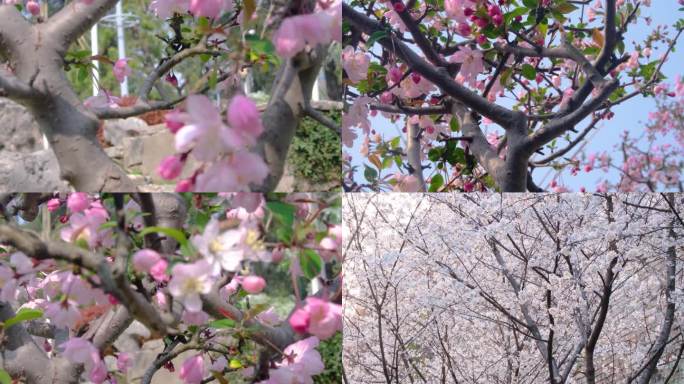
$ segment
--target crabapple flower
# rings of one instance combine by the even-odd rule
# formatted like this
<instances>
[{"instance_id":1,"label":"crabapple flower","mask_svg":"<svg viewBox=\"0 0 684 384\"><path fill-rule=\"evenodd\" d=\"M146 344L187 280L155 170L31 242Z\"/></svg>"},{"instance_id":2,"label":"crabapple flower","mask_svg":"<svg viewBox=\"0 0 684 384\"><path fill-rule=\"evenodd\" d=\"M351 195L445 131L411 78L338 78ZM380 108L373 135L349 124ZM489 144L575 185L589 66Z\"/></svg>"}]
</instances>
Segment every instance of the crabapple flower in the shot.
<instances>
[{"instance_id":1,"label":"crabapple flower","mask_svg":"<svg viewBox=\"0 0 684 384\"><path fill-rule=\"evenodd\" d=\"M262 193L246 192L236 192L232 196L231 204L233 208L239 207L244 208L247 213L253 213L264 203L264 199Z\"/></svg>"},{"instance_id":2,"label":"crabapple flower","mask_svg":"<svg viewBox=\"0 0 684 384\"><path fill-rule=\"evenodd\" d=\"M210 275L211 267L206 260L201 260L190 264L177 264L173 267L172 274L168 287L169 292L175 297L183 302L185 309L191 312L199 312L202 308L202 304L200 294L207 294L211 290L212 280Z\"/></svg>"},{"instance_id":3,"label":"crabapple flower","mask_svg":"<svg viewBox=\"0 0 684 384\"><path fill-rule=\"evenodd\" d=\"M242 278L242 282L241 282L243 289L247 292L251 294L257 294L263 291L266 285L266 281L262 277L258 276L247 276Z\"/></svg>"},{"instance_id":4,"label":"crabapple flower","mask_svg":"<svg viewBox=\"0 0 684 384\"><path fill-rule=\"evenodd\" d=\"M238 230L229 230L222 233L219 232L219 222L216 218L212 218L206 226L202 234L193 236L191 240L196 249L204 256L207 261L213 268L213 273L218 274L221 269L229 271L236 271L240 268L243 258L243 254L238 247L242 237Z\"/></svg>"},{"instance_id":5,"label":"crabapple flower","mask_svg":"<svg viewBox=\"0 0 684 384\"><path fill-rule=\"evenodd\" d=\"M57 198L52 198L54 199L50 199L47 203L46 206L49 212L53 212L59 208L61 204L60 200Z\"/></svg>"},{"instance_id":6,"label":"crabapple flower","mask_svg":"<svg viewBox=\"0 0 684 384\"><path fill-rule=\"evenodd\" d=\"M366 78L370 62L370 57L366 54L362 52L355 52L353 47L348 45L345 48L342 53L343 67L352 83L356 83Z\"/></svg>"},{"instance_id":7,"label":"crabapple flower","mask_svg":"<svg viewBox=\"0 0 684 384\"><path fill-rule=\"evenodd\" d=\"M75 213L83 211L89 207L91 202L88 194L81 192L76 192L70 194L67 199L67 208L73 213Z\"/></svg>"},{"instance_id":8,"label":"crabapple flower","mask_svg":"<svg viewBox=\"0 0 684 384\"><path fill-rule=\"evenodd\" d=\"M325 368L320 353L315 349L319 344L319 339L312 336L290 345L284 349L284 353L287 357L281 362L277 364L278 368L269 370L269 380L262 382L262 384L275 384L290 383L313 384L312 376L317 375L323 372Z\"/></svg>"},{"instance_id":9,"label":"crabapple flower","mask_svg":"<svg viewBox=\"0 0 684 384\"><path fill-rule=\"evenodd\" d=\"M189 9L192 14L196 17L204 16L213 19L217 19L224 12L232 10L233 5L232 0L224 1L226 0L190 0L190 4Z\"/></svg>"},{"instance_id":10,"label":"crabapple flower","mask_svg":"<svg viewBox=\"0 0 684 384\"><path fill-rule=\"evenodd\" d=\"M165 273L168 266L168 262L164 259L160 259L150 268L149 272L155 281L160 282L164 282L169 280L169 276Z\"/></svg>"},{"instance_id":11,"label":"crabapple flower","mask_svg":"<svg viewBox=\"0 0 684 384\"><path fill-rule=\"evenodd\" d=\"M189 10L190 2L189 0L153 0L149 8L159 17L165 19L171 17L175 13L185 13Z\"/></svg>"},{"instance_id":12,"label":"crabapple flower","mask_svg":"<svg viewBox=\"0 0 684 384\"><path fill-rule=\"evenodd\" d=\"M264 324L271 326L274 326L278 324L282 321L278 315L274 310L272 306L265 311L257 315L257 319Z\"/></svg>"},{"instance_id":13,"label":"crabapple flower","mask_svg":"<svg viewBox=\"0 0 684 384\"><path fill-rule=\"evenodd\" d=\"M107 373L107 369L105 363L101 358L99 352L95 346L89 341L79 337L73 337L60 345L61 348L64 348L62 355L71 362L84 365L85 371L91 381L95 383L102 383L106 379Z\"/></svg>"},{"instance_id":14,"label":"crabapple flower","mask_svg":"<svg viewBox=\"0 0 684 384\"><path fill-rule=\"evenodd\" d=\"M131 354L126 352L122 352L118 354L117 359L117 370L121 371L122 373L126 373L128 370L134 366L134 360L131 355Z\"/></svg>"},{"instance_id":15,"label":"crabapple flower","mask_svg":"<svg viewBox=\"0 0 684 384\"><path fill-rule=\"evenodd\" d=\"M128 64L128 59L123 58L116 61L113 68L113 73L118 82L121 83L125 80L125 78L131 75L132 71Z\"/></svg>"},{"instance_id":16,"label":"crabapple flower","mask_svg":"<svg viewBox=\"0 0 684 384\"><path fill-rule=\"evenodd\" d=\"M183 363L180 370L179 377L183 380L185 384L197 384L201 383L203 378L204 372L204 360L201 354L199 354L194 356L187 358Z\"/></svg>"},{"instance_id":17,"label":"crabapple flower","mask_svg":"<svg viewBox=\"0 0 684 384\"><path fill-rule=\"evenodd\" d=\"M237 140L236 133L230 130L222 121L220 115L209 98L203 95L190 95L187 100L187 125L176 132L175 139L176 148L178 152L185 152L194 148L192 152L194 157L201 161L211 161L223 154L227 153L234 149L234 144Z\"/></svg>"},{"instance_id":18,"label":"crabapple flower","mask_svg":"<svg viewBox=\"0 0 684 384\"><path fill-rule=\"evenodd\" d=\"M162 258L156 251L149 249L143 249L136 252L133 256L133 266L136 271L145 273L149 272L151 268L155 266Z\"/></svg>"},{"instance_id":19,"label":"crabapple flower","mask_svg":"<svg viewBox=\"0 0 684 384\"><path fill-rule=\"evenodd\" d=\"M393 189L394 191L403 192L418 192L420 189L419 181L417 177L413 175L403 175L397 172L393 177L396 183Z\"/></svg>"},{"instance_id":20,"label":"crabapple flower","mask_svg":"<svg viewBox=\"0 0 684 384\"><path fill-rule=\"evenodd\" d=\"M250 98L240 95L236 95L231 101L228 107L228 112L227 121L231 127L241 133L248 145L253 145L258 137L263 133L263 127L256 104Z\"/></svg>"},{"instance_id":21,"label":"crabapple flower","mask_svg":"<svg viewBox=\"0 0 684 384\"><path fill-rule=\"evenodd\" d=\"M477 76L484 71L483 54L480 50L474 50L467 46L463 46L449 58L450 62L461 63L460 75L473 87L476 87Z\"/></svg>"},{"instance_id":22,"label":"crabapple flower","mask_svg":"<svg viewBox=\"0 0 684 384\"><path fill-rule=\"evenodd\" d=\"M278 29L274 34L272 40L278 54L285 58L291 58L306 47L306 45L313 46L320 44L326 44L332 41L341 41L341 1L335 1L329 6L323 9L317 8L316 13L299 15L285 18Z\"/></svg>"},{"instance_id":23,"label":"crabapple flower","mask_svg":"<svg viewBox=\"0 0 684 384\"><path fill-rule=\"evenodd\" d=\"M60 235L63 240L69 242L76 242L82 240L86 242L91 249L101 245L106 246L113 244L111 234L111 230L107 229L103 230L100 228L108 219L108 212L103 208L99 202L93 202L90 208L78 213L72 214L69 220L69 226L62 228Z\"/></svg>"},{"instance_id":24,"label":"crabapple flower","mask_svg":"<svg viewBox=\"0 0 684 384\"><path fill-rule=\"evenodd\" d=\"M333 336L337 331L342 329L342 308L340 305L328 302L315 297L307 297L305 306L296 310L292 315L290 319L290 324L295 331L299 333L308 333L316 336L320 339L324 340Z\"/></svg>"},{"instance_id":25,"label":"crabapple flower","mask_svg":"<svg viewBox=\"0 0 684 384\"><path fill-rule=\"evenodd\" d=\"M195 186L195 191L200 192L241 191L250 191L250 184L259 184L268 176L269 172L268 166L260 156L246 151L239 151L229 158L218 161L211 165L201 174L197 176Z\"/></svg>"},{"instance_id":26,"label":"crabapple flower","mask_svg":"<svg viewBox=\"0 0 684 384\"><path fill-rule=\"evenodd\" d=\"M40 13L40 6L36 1L30 0L26 3L26 9L34 16L38 16Z\"/></svg>"},{"instance_id":27,"label":"crabapple flower","mask_svg":"<svg viewBox=\"0 0 684 384\"><path fill-rule=\"evenodd\" d=\"M211 266L214 274L218 274L222 268L227 271L237 271L241 266L241 262L245 259L249 259L257 261L270 261L270 254L265 248L258 227L255 223L243 222L238 228L225 231L220 234L219 227L219 223L216 218L212 218L205 228L204 232L200 235L193 236L191 241L196 248L205 258Z\"/></svg>"},{"instance_id":28,"label":"crabapple flower","mask_svg":"<svg viewBox=\"0 0 684 384\"><path fill-rule=\"evenodd\" d=\"M163 179L170 180L177 178L181 173L183 169L184 163L181 158L181 156L175 155L170 155L163 159L157 168L157 172Z\"/></svg>"}]
</instances>

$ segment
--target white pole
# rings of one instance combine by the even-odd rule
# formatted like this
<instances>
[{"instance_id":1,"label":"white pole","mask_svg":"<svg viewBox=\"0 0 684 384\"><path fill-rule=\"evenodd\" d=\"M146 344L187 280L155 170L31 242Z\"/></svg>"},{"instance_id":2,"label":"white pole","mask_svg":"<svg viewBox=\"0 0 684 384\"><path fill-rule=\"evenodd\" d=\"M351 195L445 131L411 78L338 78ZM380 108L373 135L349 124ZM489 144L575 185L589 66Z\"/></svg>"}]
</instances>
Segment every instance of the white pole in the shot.
<instances>
[{"instance_id":1,"label":"white pole","mask_svg":"<svg viewBox=\"0 0 684 384\"><path fill-rule=\"evenodd\" d=\"M98 27L96 23L91 29L91 52L93 56L97 55L99 54L98 41ZM98 59L93 61L94 67L92 73L93 96L97 96L99 92L98 86L99 76L99 63Z\"/></svg>"},{"instance_id":2,"label":"white pole","mask_svg":"<svg viewBox=\"0 0 684 384\"><path fill-rule=\"evenodd\" d=\"M126 58L125 47L125 40L123 20L122 11L122 4L123 0L120 0L116 5L116 17L117 35L118 49L119 59ZM126 76L120 86L121 88L121 95L124 96L128 95L128 80Z\"/></svg>"}]
</instances>

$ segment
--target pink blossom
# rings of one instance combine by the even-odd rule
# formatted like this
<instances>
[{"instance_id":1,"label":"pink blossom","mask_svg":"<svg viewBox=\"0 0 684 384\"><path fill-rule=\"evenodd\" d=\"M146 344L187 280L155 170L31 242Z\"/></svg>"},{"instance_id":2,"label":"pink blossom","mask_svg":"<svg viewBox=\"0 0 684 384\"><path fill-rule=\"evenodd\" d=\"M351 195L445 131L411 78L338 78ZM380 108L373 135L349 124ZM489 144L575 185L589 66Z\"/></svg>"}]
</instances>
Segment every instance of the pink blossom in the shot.
<instances>
[{"instance_id":1,"label":"pink blossom","mask_svg":"<svg viewBox=\"0 0 684 384\"><path fill-rule=\"evenodd\" d=\"M341 2L338 1L326 10L318 13L298 15L285 18L278 29L274 34L272 39L278 54L283 57L288 58L292 57L304 49L307 44L311 46L328 43L334 40L340 40L342 32L337 29L338 25L341 26L341 20L337 20L338 10L341 17Z\"/></svg>"},{"instance_id":2,"label":"pink blossom","mask_svg":"<svg viewBox=\"0 0 684 384\"><path fill-rule=\"evenodd\" d=\"M115 76L119 83L122 83L126 77L130 76L132 72L131 68L128 65L128 59L123 58L116 61L113 68L114 77Z\"/></svg>"},{"instance_id":3,"label":"pink blossom","mask_svg":"<svg viewBox=\"0 0 684 384\"><path fill-rule=\"evenodd\" d=\"M202 304L200 294L207 294L211 290L212 280L210 276L211 268L209 264L204 260L200 260L194 263L186 264L181 263L174 265L172 272L172 276L168 286L169 293L183 302L185 309L191 312L199 312L202 308Z\"/></svg>"},{"instance_id":4,"label":"pink blossom","mask_svg":"<svg viewBox=\"0 0 684 384\"><path fill-rule=\"evenodd\" d=\"M260 293L264 289L266 285L266 281L262 277L258 276L247 276L242 278L242 286L245 291L251 294L256 294Z\"/></svg>"},{"instance_id":5,"label":"pink blossom","mask_svg":"<svg viewBox=\"0 0 684 384\"><path fill-rule=\"evenodd\" d=\"M135 270L139 272L143 272L147 273L151 268L161 260L161 256L155 251L150 249L142 249L133 254L133 266Z\"/></svg>"},{"instance_id":6,"label":"pink blossom","mask_svg":"<svg viewBox=\"0 0 684 384\"><path fill-rule=\"evenodd\" d=\"M310 315L308 311L304 308L299 308L293 312L289 319L290 326L295 332L300 333L306 333L309 326L310 320Z\"/></svg>"},{"instance_id":7,"label":"pink blossom","mask_svg":"<svg viewBox=\"0 0 684 384\"><path fill-rule=\"evenodd\" d=\"M118 354L117 359L117 369L123 373L125 373L131 368L134 366L134 361L130 353L124 352L122 352Z\"/></svg>"},{"instance_id":8,"label":"pink blossom","mask_svg":"<svg viewBox=\"0 0 684 384\"><path fill-rule=\"evenodd\" d=\"M355 52L354 47L347 45L342 53L343 68L352 83L356 83L366 78L370 62L370 57L363 52Z\"/></svg>"},{"instance_id":9,"label":"pink blossom","mask_svg":"<svg viewBox=\"0 0 684 384\"><path fill-rule=\"evenodd\" d=\"M212 363L209 369L212 371L218 372L222 372L227 366L227 360L225 356L221 355L214 361Z\"/></svg>"},{"instance_id":10,"label":"pink blossom","mask_svg":"<svg viewBox=\"0 0 684 384\"><path fill-rule=\"evenodd\" d=\"M54 199L50 199L46 204L46 206L49 212L53 212L59 208L61 204L60 200L57 198L52 198Z\"/></svg>"},{"instance_id":11,"label":"pink blossom","mask_svg":"<svg viewBox=\"0 0 684 384\"><path fill-rule=\"evenodd\" d=\"M74 213L83 211L90 206L90 199L87 193L80 192L76 192L70 194L67 199L67 207L70 211Z\"/></svg>"},{"instance_id":12,"label":"pink blossom","mask_svg":"<svg viewBox=\"0 0 684 384\"><path fill-rule=\"evenodd\" d=\"M342 309L340 305L327 302L315 297L307 297L305 306L296 310L291 316L289 321L291 326L295 332L302 333L308 333L316 336L321 339L327 339L333 336L337 331L342 329Z\"/></svg>"},{"instance_id":13,"label":"pink blossom","mask_svg":"<svg viewBox=\"0 0 684 384\"><path fill-rule=\"evenodd\" d=\"M64 348L62 355L70 362L79 364L83 364L85 368L85 372L89 377L92 382L99 383L103 382L107 375L107 368L101 358L98 350L92 343L85 339L78 337L73 337L60 345L60 348Z\"/></svg>"},{"instance_id":14,"label":"pink blossom","mask_svg":"<svg viewBox=\"0 0 684 384\"><path fill-rule=\"evenodd\" d=\"M271 384L294 383L313 383L312 376L322 373L325 368L320 353L315 349L319 344L319 339L312 336L290 345L284 349L284 354L289 357L284 358L282 362L277 364L278 368L274 370L269 370L270 379L264 383Z\"/></svg>"},{"instance_id":15,"label":"pink blossom","mask_svg":"<svg viewBox=\"0 0 684 384\"><path fill-rule=\"evenodd\" d=\"M176 109L165 114L164 118L165 124L170 131L174 134L178 132L184 125L185 114Z\"/></svg>"},{"instance_id":16,"label":"pink blossom","mask_svg":"<svg viewBox=\"0 0 684 384\"><path fill-rule=\"evenodd\" d=\"M258 316L257 314L257 319L264 324L272 326L274 326L278 324L282 321L278 315L274 310L272 306L266 310L267 311L261 312Z\"/></svg>"},{"instance_id":17,"label":"pink blossom","mask_svg":"<svg viewBox=\"0 0 684 384\"><path fill-rule=\"evenodd\" d=\"M264 202L263 195L260 193L246 192L236 192L232 197L231 203L232 207L242 207L249 213L255 212Z\"/></svg>"},{"instance_id":18,"label":"pink blossom","mask_svg":"<svg viewBox=\"0 0 684 384\"><path fill-rule=\"evenodd\" d=\"M256 105L250 98L240 95L236 95L231 101L228 108L228 112L227 121L231 127L241 133L247 144L252 145L255 143L257 138L263 133L263 125Z\"/></svg>"},{"instance_id":19,"label":"pink blossom","mask_svg":"<svg viewBox=\"0 0 684 384\"><path fill-rule=\"evenodd\" d=\"M158 17L165 19L171 17L175 13L185 13L189 10L190 0L152 0L150 7Z\"/></svg>"},{"instance_id":20,"label":"pink blossom","mask_svg":"<svg viewBox=\"0 0 684 384\"><path fill-rule=\"evenodd\" d=\"M466 7L472 5L472 2L468 0L445 0L444 4L447 15L452 18L459 22L463 22L467 21L464 11Z\"/></svg>"},{"instance_id":21,"label":"pink blossom","mask_svg":"<svg viewBox=\"0 0 684 384\"><path fill-rule=\"evenodd\" d=\"M193 312L186 310L183 313L181 320L188 325L202 325L208 323L209 317L207 313L201 310L199 311Z\"/></svg>"},{"instance_id":22,"label":"pink blossom","mask_svg":"<svg viewBox=\"0 0 684 384\"><path fill-rule=\"evenodd\" d=\"M201 354L199 354L188 358L184 361L180 370L179 377L187 384L198 384L202 381L204 373L204 360Z\"/></svg>"},{"instance_id":23,"label":"pink blossom","mask_svg":"<svg viewBox=\"0 0 684 384\"><path fill-rule=\"evenodd\" d=\"M421 186L420 185L419 180L416 176L412 175L403 175L398 173L393 176L393 178L396 182L395 186L394 186L393 190L399 192L418 192Z\"/></svg>"},{"instance_id":24,"label":"pink blossom","mask_svg":"<svg viewBox=\"0 0 684 384\"><path fill-rule=\"evenodd\" d=\"M192 14L196 17L204 16L212 19L216 19L224 12L230 11L233 5L232 1L216 0L190 0L190 4L189 9Z\"/></svg>"},{"instance_id":25,"label":"pink blossom","mask_svg":"<svg viewBox=\"0 0 684 384\"><path fill-rule=\"evenodd\" d=\"M460 73L469 84L472 87L476 86L477 76L484 71L483 56L482 52L478 50L474 50L467 46L463 46L449 58L451 62L462 63Z\"/></svg>"},{"instance_id":26,"label":"pink blossom","mask_svg":"<svg viewBox=\"0 0 684 384\"><path fill-rule=\"evenodd\" d=\"M183 169L184 163L179 155L171 155L164 158L157 168L157 172L163 179L170 180L177 178L181 173Z\"/></svg>"},{"instance_id":27,"label":"pink blossom","mask_svg":"<svg viewBox=\"0 0 684 384\"><path fill-rule=\"evenodd\" d=\"M187 125L176 132L175 139L176 148L178 152L185 152L193 148L193 156L201 161L211 161L223 154L230 152L234 147L234 143L239 140L235 132L232 132L222 121L220 115L210 99L203 95L190 95L187 100Z\"/></svg>"},{"instance_id":28,"label":"pink blossom","mask_svg":"<svg viewBox=\"0 0 684 384\"><path fill-rule=\"evenodd\" d=\"M269 168L261 157L250 152L245 151L241 151L236 153L228 159L218 161L209 166L205 171L196 178L195 191L200 192L243 191L247 191L251 190L250 184L260 184L269 175Z\"/></svg>"},{"instance_id":29,"label":"pink blossom","mask_svg":"<svg viewBox=\"0 0 684 384\"><path fill-rule=\"evenodd\" d=\"M151 276L155 279L155 281L161 282L168 281L169 277L166 272L168 266L168 262L164 259L160 259L150 268L149 272Z\"/></svg>"},{"instance_id":30,"label":"pink blossom","mask_svg":"<svg viewBox=\"0 0 684 384\"><path fill-rule=\"evenodd\" d=\"M26 2L26 9L34 16L38 16L40 13L40 6L36 1L30 0Z\"/></svg>"}]
</instances>

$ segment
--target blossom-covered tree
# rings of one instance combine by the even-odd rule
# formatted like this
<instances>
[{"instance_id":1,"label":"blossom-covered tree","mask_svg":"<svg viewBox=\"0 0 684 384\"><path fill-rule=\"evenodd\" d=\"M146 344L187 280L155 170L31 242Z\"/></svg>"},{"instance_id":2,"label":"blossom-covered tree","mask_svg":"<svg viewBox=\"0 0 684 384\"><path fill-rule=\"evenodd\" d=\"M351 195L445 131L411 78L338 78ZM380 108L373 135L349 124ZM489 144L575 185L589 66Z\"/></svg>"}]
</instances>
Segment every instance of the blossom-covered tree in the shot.
<instances>
[{"instance_id":1,"label":"blossom-covered tree","mask_svg":"<svg viewBox=\"0 0 684 384\"><path fill-rule=\"evenodd\" d=\"M177 108L166 116L166 125L175 135L177 155L166 158L159 166L159 173L164 179L177 180L190 157L195 160L190 176L176 182L178 192L272 191L282 176L287 153L300 119L308 114L339 133L339 126L311 106L312 88L331 44L341 41L341 2L332 0L264 3L253 0L155 0L148 3L149 11L158 15L158 34L167 43L166 54L155 68L148 70L135 96L119 97L100 84L100 94L86 100L79 99L66 75L68 68L80 68L86 78L94 60L111 67L114 76L119 82L134 75L126 59L114 60L104 55L93 56L74 45L77 40L116 5L117 0L73 0L51 15L42 12L38 2L8 0L0 2L0 96L6 96L26 106L34 116L58 159L61 176L79 191L134 191L137 185L106 155L96 137L101 119L125 118L150 112ZM252 100L238 93L245 69L265 67L277 74L268 103L261 112ZM200 58L203 63L198 82L180 86L172 70L190 58ZM203 93L215 89L231 99L225 116ZM153 97L153 89L163 80L172 83L182 92L173 97L163 94Z\"/></svg>"},{"instance_id":2,"label":"blossom-covered tree","mask_svg":"<svg viewBox=\"0 0 684 384\"><path fill-rule=\"evenodd\" d=\"M566 191L559 174L575 175L598 168L618 170L592 190L681 190L680 176L684 165L681 140L671 141L681 135L681 116L668 110L681 110L681 79L669 85L677 90L669 90L661 69L674 50L684 28L683 19L670 26L658 24L641 11L650 7L682 11L683 1L607 0L578 1L560 0L395 0L375 1L353 0L343 4L343 37L347 111L343 121L343 142L348 152L345 156L345 184L349 190L452 191ZM595 153L586 148L596 130L613 117L615 106L636 102L641 97L656 97L661 108L645 128L619 127L627 132L611 153ZM552 181L535 182L535 168L555 171ZM634 41L629 32L636 28L647 28L649 32L643 41ZM398 127L398 134L385 127L373 127L375 123Z\"/></svg>"},{"instance_id":3,"label":"blossom-covered tree","mask_svg":"<svg viewBox=\"0 0 684 384\"><path fill-rule=\"evenodd\" d=\"M187 384L197 384L211 379L233 383L310 383L327 368L318 347L342 329L340 196L335 194L264 195L255 193L232 193L216 195L132 194L100 194L75 193L65 196L33 194L2 196L4 221L0 224L0 382L34 383L114 383L134 379L126 374L135 366L141 383L149 383L160 368L174 373ZM140 367L140 350L125 350L116 342L134 322L148 328L150 340L161 340L163 348L149 366ZM272 286L289 287L285 305L268 298L276 292ZM182 366L174 367L174 360L185 352Z\"/></svg>"},{"instance_id":4,"label":"blossom-covered tree","mask_svg":"<svg viewBox=\"0 0 684 384\"><path fill-rule=\"evenodd\" d=\"M342 207L345 230L344 365L351 382L418 383L675 383L684 381L684 288L683 196L671 194L406 194L382 195L348 194Z\"/></svg>"}]
</instances>

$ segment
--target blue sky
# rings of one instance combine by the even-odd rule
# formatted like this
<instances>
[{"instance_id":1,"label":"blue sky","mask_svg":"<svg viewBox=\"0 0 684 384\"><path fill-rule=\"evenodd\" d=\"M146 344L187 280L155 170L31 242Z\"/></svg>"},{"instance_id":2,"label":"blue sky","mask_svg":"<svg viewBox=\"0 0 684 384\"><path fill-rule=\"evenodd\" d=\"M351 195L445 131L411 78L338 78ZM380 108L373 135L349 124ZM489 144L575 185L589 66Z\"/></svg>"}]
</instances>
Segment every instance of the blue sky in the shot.
<instances>
[{"instance_id":1,"label":"blue sky","mask_svg":"<svg viewBox=\"0 0 684 384\"><path fill-rule=\"evenodd\" d=\"M587 152L594 152L611 151L615 144L619 142L621 134L626 130L635 135L642 131L650 111L655 110L655 100L638 96L612 109L616 116L612 120L599 123L598 128L590 133L591 138L585 148ZM650 16L653 21L649 27L639 18L639 24L631 24L625 38L626 50L631 51L633 47L633 42L643 42L644 38L659 24L671 26L679 19L684 17L684 12L677 11L681 7L676 0L653 0L651 7L642 9L642 16ZM571 176L568 172L564 172L559 179L572 190L577 190L584 185L588 191L593 191L599 181L606 178L606 173L600 170L595 170L589 173L581 172L576 176ZM668 78L667 82L672 82L677 74L684 74L684 40L679 40L678 49L671 53L668 61L663 67L662 71ZM401 130L401 125L393 125L386 119L380 117L371 119L371 124L374 129L386 137L395 137ZM352 165L361 166L361 172L357 172L357 180L362 181L363 158L359 155L359 150L362 140L361 136L351 149L344 147L345 151L352 154ZM535 170L534 180L547 188L555 173L549 168ZM658 58L664 51L665 47L658 45L659 50L654 50L651 56L652 61ZM608 177L614 180L616 174L614 170ZM579 124L577 129L581 129L587 124ZM383 170L383 176L389 171Z\"/></svg>"}]
</instances>

